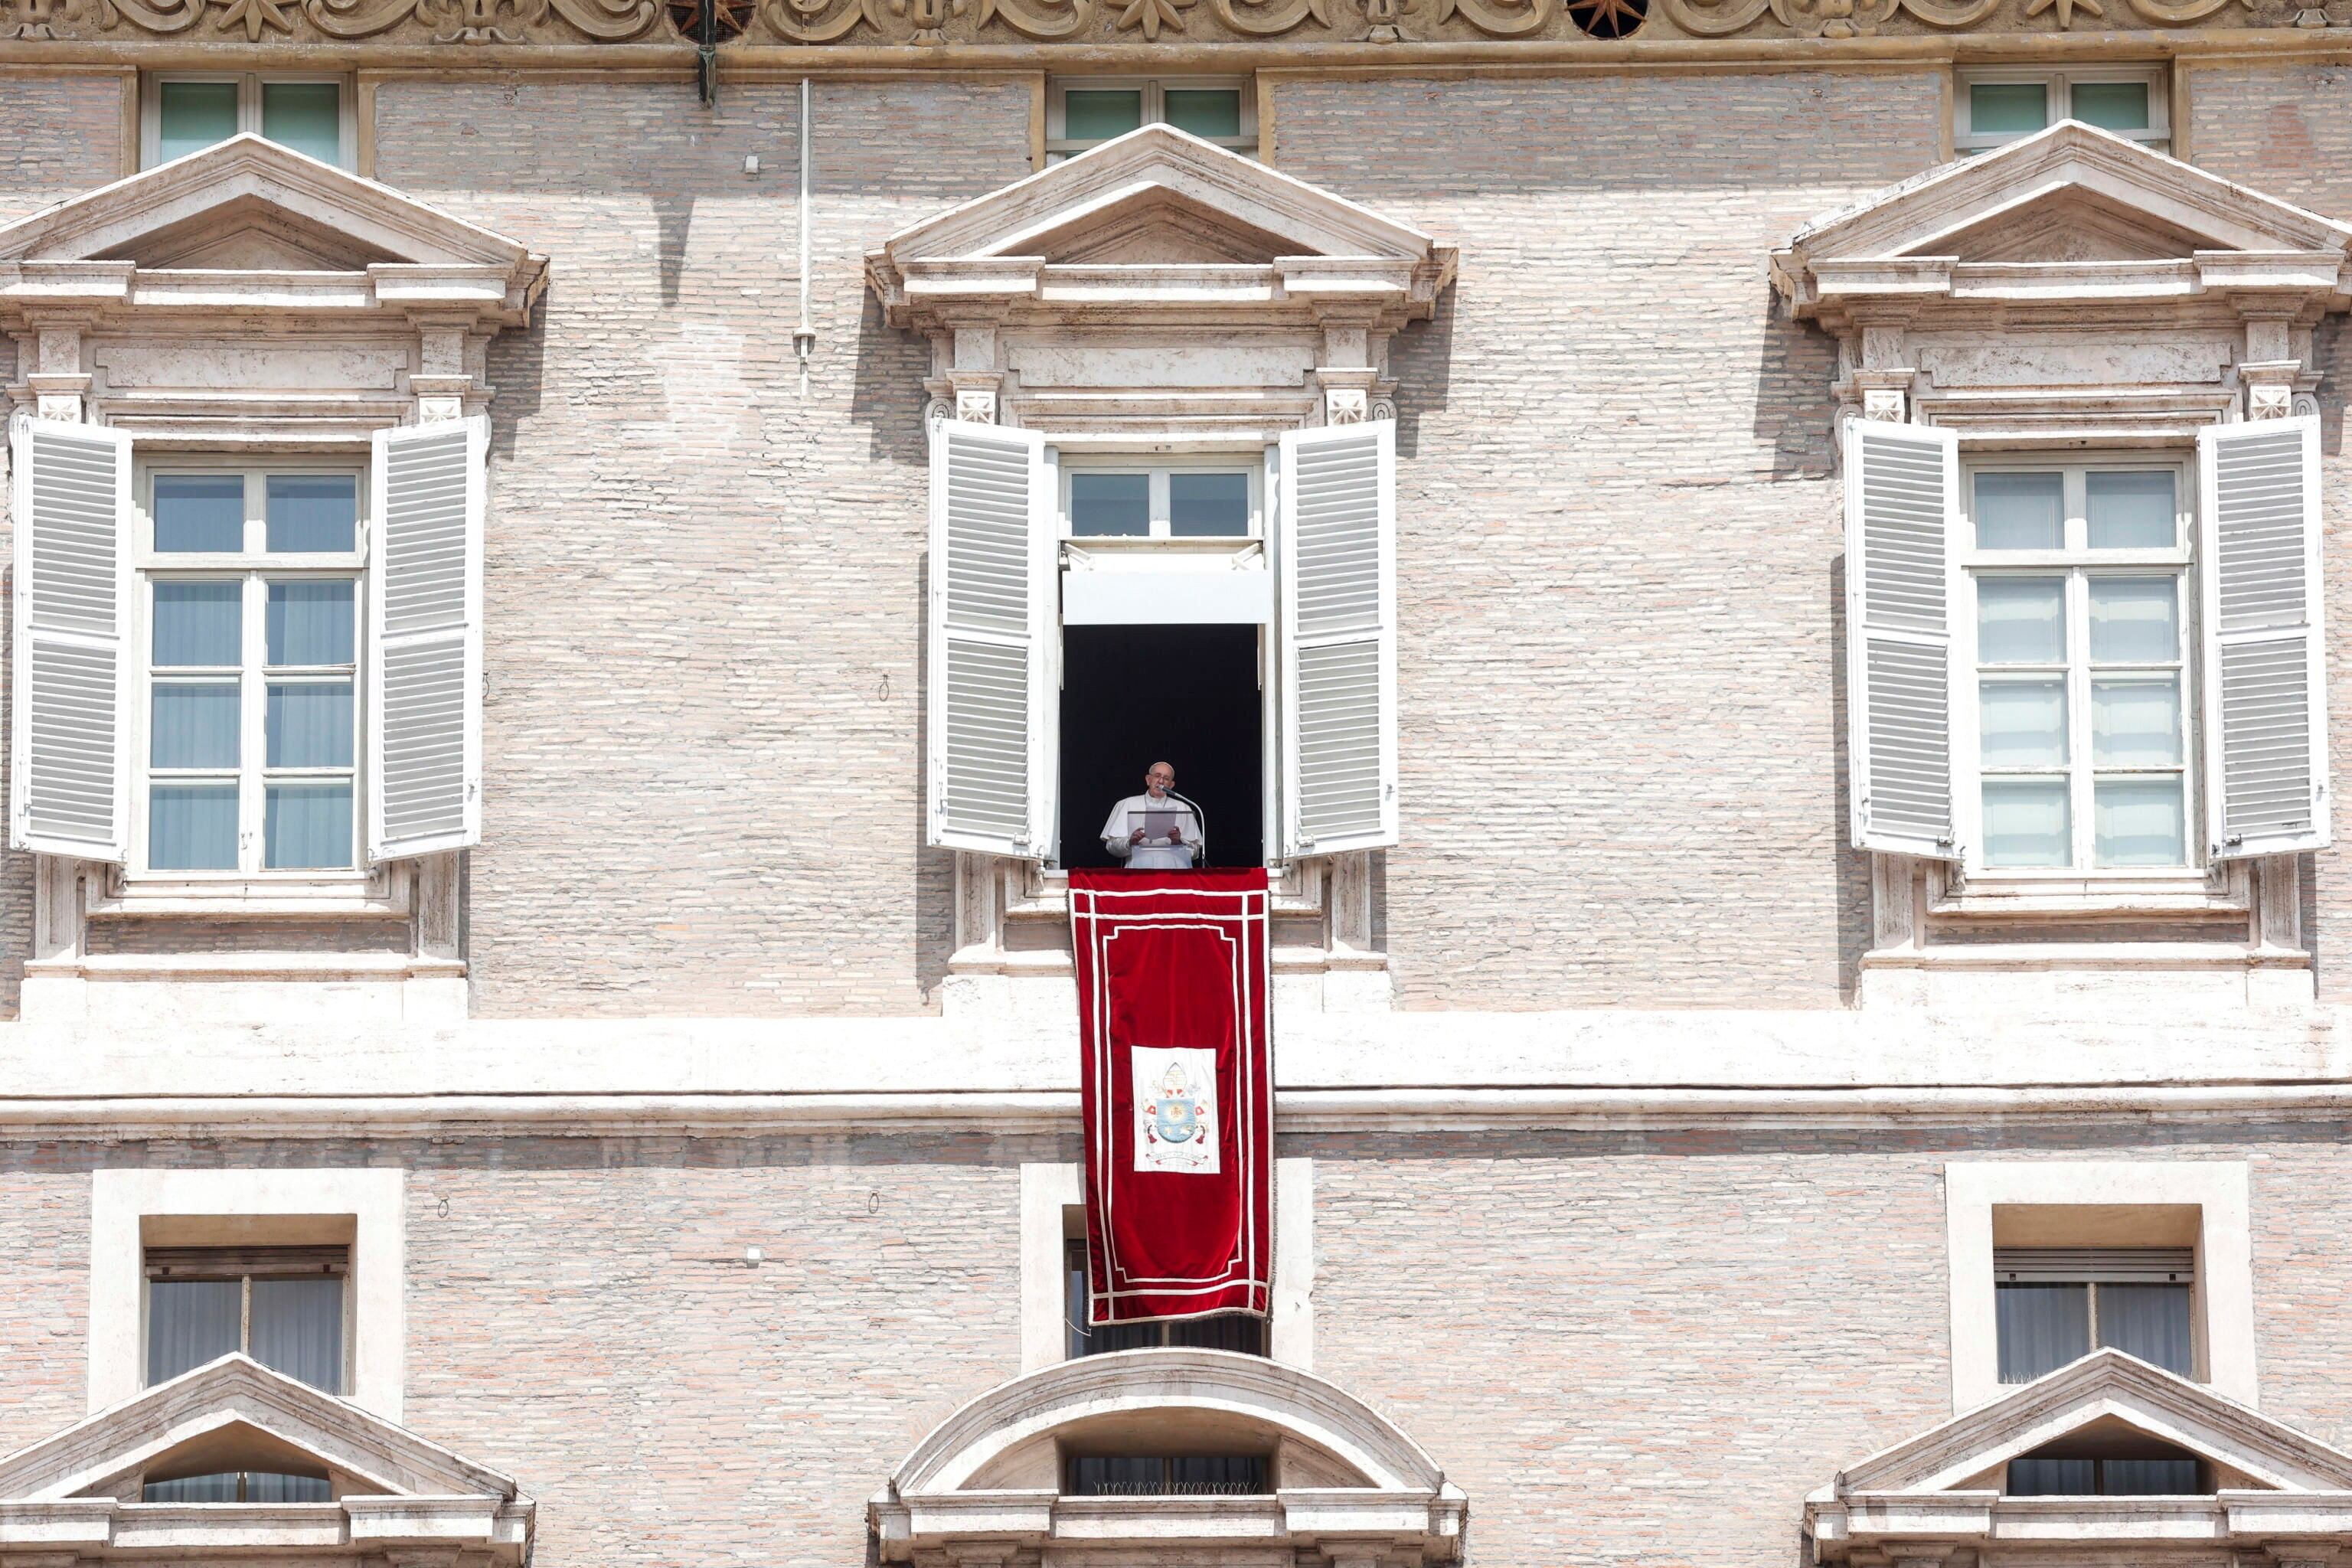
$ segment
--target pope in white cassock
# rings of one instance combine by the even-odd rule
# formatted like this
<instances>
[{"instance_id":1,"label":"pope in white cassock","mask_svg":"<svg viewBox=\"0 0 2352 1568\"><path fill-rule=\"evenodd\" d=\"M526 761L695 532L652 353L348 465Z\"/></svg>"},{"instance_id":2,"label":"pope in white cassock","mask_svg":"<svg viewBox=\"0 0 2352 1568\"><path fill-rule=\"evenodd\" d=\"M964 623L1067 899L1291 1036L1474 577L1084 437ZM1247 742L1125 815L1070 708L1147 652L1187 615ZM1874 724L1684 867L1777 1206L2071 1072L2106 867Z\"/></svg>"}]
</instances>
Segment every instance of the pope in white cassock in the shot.
<instances>
[{"instance_id":1,"label":"pope in white cassock","mask_svg":"<svg viewBox=\"0 0 2352 1568\"><path fill-rule=\"evenodd\" d=\"M1147 793L1123 798L1113 807L1101 834L1106 850L1136 869L1188 869L1204 854L1204 839L1196 814L1187 805L1169 795L1174 782L1172 765L1161 761L1151 765L1146 775ZM1164 820L1168 829L1163 837L1150 832L1154 818Z\"/></svg>"}]
</instances>

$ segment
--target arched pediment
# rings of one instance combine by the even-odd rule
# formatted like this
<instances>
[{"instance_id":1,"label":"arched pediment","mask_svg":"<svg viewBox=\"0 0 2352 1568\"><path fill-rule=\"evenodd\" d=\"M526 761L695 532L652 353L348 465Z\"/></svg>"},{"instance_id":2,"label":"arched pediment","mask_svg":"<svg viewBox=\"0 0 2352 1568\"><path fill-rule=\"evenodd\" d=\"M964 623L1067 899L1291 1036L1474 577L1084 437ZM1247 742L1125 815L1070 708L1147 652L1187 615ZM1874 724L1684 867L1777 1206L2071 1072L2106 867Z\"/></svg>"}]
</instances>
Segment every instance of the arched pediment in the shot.
<instances>
[{"instance_id":1,"label":"arched pediment","mask_svg":"<svg viewBox=\"0 0 2352 1568\"><path fill-rule=\"evenodd\" d=\"M0 1460L0 1556L14 1549L167 1558L206 1548L318 1547L320 1511L342 1516L336 1531L352 1558L414 1542L483 1552L498 1563L519 1563L526 1554L536 1507L509 1478L463 1458L391 1423L236 1353L184 1373ZM142 1483L239 1469L326 1477L332 1500L310 1504L196 1505L142 1501ZM168 1542L153 1521L172 1516Z\"/></svg>"},{"instance_id":2,"label":"arched pediment","mask_svg":"<svg viewBox=\"0 0 2352 1568\"><path fill-rule=\"evenodd\" d=\"M1423 1561L1449 1561L1457 1549L1465 1501L1423 1449L1369 1405L1326 1381L1261 1357L1213 1351L1147 1350L1077 1358L1002 1384L964 1405L917 1445L872 1502L870 1512L887 1559L904 1562L918 1549L947 1542L1080 1545L1093 1539L1101 1513L1117 1513L1130 1530L1139 1512L1162 1514L1149 1537L1171 1563L1189 1561L1180 1549L1196 1537L1286 1549L1308 1546L1323 1535L1371 1530L1418 1543ZM1063 1495L1058 1477L1072 1454L1247 1452L1269 1457L1269 1485L1261 1495L1097 1498Z\"/></svg>"},{"instance_id":3,"label":"arched pediment","mask_svg":"<svg viewBox=\"0 0 2352 1568\"><path fill-rule=\"evenodd\" d=\"M2116 1350L2101 1350L1911 1439L1854 1462L1807 1500L1807 1526L1827 1559L1937 1556L1970 1542L2037 1542L2049 1546L2146 1541L2149 1552L2205 1551L2245 1536L2343 1543L2352 1540L2352 1457L2194 1383ZM2105 1451L2124 1454L2164 1453L2196 1461L2200 1489L2185 1496L2022 1494L2007 1481L2012 1462L2055 1454L2086 1456Z\"/></svg>"}]
</instances>

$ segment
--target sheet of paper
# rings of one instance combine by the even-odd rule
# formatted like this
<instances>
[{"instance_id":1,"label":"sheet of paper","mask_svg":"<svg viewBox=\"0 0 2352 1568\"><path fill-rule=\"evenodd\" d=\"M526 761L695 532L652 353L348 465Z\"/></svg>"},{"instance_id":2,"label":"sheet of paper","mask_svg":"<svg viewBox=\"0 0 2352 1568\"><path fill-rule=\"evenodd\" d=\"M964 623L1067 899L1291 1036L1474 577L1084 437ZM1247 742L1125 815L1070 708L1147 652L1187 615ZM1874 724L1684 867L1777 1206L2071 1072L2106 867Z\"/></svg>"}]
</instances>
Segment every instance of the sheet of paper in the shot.
<instances>
[{"instance_id":1,"label":"sheet of paper","mask_svg":"<svg viewBox=\"0 0 2352 1568\"><path fill-rule=\"evenodd\" d=\"M1130 834L1136 827L1143 827L1146 836L1144 842L1148 845L1163 845L1168 842L1169 835L1177 828L1184 814L1175 810L1130 810L1129 816Z\"/></svg>"}]
</instances>

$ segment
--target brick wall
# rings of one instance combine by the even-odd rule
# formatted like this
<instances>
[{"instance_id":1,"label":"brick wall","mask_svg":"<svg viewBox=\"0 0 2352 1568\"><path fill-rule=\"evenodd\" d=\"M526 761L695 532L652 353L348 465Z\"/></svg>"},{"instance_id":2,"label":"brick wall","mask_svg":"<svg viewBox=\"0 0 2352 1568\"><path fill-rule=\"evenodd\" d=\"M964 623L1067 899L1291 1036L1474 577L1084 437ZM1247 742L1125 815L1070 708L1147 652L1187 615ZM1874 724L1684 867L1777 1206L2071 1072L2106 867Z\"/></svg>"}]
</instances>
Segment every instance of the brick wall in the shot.
<instances>
[{"instance_id":1,"label":"brick wall","mask_svg":"<svg viewBox=\"0 0 2352 1568\"><path fill-rule=\"evenodd\" d=\"M862 280L862 252L904 224L1028 174L1026 85L947 79L825 85L815 92L817 206L813 306L820 339L805 402L793 359L797 84L729 82L713 114L679 78L615 81L388 81L378 94L378 177L550 255L551 279L539 323L495 342L484 845L470 858L468 933L477 1014L919 1012L950 941L950 858L921 848L922 574L926 544L923 342L883 327Z\"/></svg>"},{"instance_id":2,"label":"brick wall","mask_svg":"<svg viewBox=\"0 0 2352 1568\"><path fill-rule=\"evenodd\" d=\"M1470 1563L1490 1568L1563 1563L1790 1568L1804 1493L1849 1462L1949 1415L1943 1163L1958 1156L2251 1159L2258 1351L2263 1411L2336 1445L2352 1438L2352 1311L2344 1304L2336 1218L2352 1200L2352 1158L2324 1125L2229 1125L2186 1137L2125 1123L2008 1135L1721 1129L1703 1133L1417 1135L1285 1140L1284 1152L1316 1155L1316 1369L1396 1419L1470 1496ZM407 1164L407 1426L516 1477L538 1500L541 1568L700 1563L848 1568L864 1562L864 1501L929 1427L1018 1367L1018 1162L1075 1156L1053 1140L841 1138L449 1141L429 1143L0 1147L0 1354L12 1369L0 1453L64 1426L83 1414L89 1174L92 1163Z\"/></svg>"},{"instance_id":3,"label":"brick wall","mask_svg":"<svg viewBox=\"0 0 2352 1568\"><path fill-rule=\"evenodd\" d=\"M2200 166L2340 222L2352 222L2352 65L2332 63L2196 69L2188 74L2191 155ZM2352 706L2352 455L2343 444L2351 335L2339 314L2329 318L2317 332L2324 475L2325 584L2330 688L2332 774L2339 784L2352 777L2352 726L2342 717ZM2341 1004L2352 994L2352 870L2340 848L2306 858L2305 944L2315 953L2321 1000ZM2339 819L2339 836L2352 827Z\"/></svg>"},{"instance_id":4,"label":"brick wall","mask_svg":"<svg viewBox=\"0 0 2352 1568\"><path fill-rule=\"evenodd\" d=\"M1462 273L1438 320L1401 335L1391 354L1398 376L1402 845L1386 857L1386 931L1405 1005L1440 1007L1750 1002L1832 1005L1867 933L1866 870L1843 846L1841 530L1832 449L1833 341L1776 310L1764 258L1811 216L1934 163L1940 114L1937 75L1918 72L1279 83L1273 106L1280 166L1460 245ZM1366 97L1378 96L1380 135L1365 134Z\"/></svg>"}]
</instances>

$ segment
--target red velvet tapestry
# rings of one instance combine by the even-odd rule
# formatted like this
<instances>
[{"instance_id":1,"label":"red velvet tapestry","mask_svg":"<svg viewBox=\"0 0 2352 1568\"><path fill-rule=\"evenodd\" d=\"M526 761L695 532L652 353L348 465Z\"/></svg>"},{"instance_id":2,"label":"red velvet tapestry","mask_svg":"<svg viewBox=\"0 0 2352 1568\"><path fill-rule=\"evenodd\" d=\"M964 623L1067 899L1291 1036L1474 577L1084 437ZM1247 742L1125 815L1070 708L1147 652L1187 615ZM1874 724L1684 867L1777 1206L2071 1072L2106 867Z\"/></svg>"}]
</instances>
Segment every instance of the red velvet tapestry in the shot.
<instances>
[{"instance_id":1,"label":"red velvet tapestry","mask_svg":"<svg viewBox=\"0 0 2352 1568\"><path fill-rule=\"evenodd\" d=\"M1231 1310L1269 1312L1272 1264L1273 1092L1267 1003L1269 889L1264 869L1186 871L1071 870L1070 902L1080 1006L1090 1324L1187 1318Z\"/></svg>"}]
</instances>

